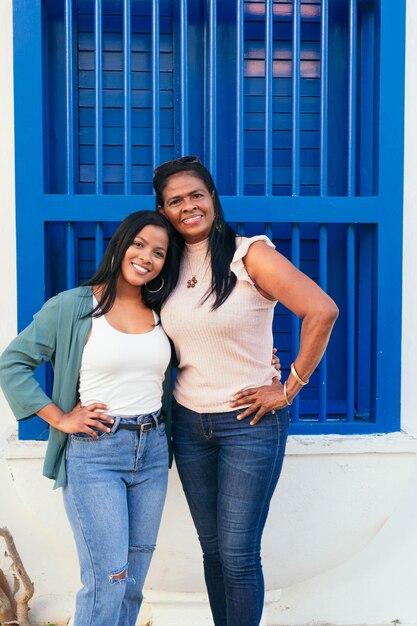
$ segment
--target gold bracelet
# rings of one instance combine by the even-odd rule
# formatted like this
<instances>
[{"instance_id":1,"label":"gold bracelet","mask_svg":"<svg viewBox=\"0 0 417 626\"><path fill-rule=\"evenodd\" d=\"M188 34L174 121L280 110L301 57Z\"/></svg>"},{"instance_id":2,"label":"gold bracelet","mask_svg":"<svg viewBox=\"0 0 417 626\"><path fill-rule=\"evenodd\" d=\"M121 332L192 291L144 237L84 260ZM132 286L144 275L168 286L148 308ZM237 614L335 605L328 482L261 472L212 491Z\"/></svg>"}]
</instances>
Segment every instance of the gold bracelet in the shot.
<instances>
[{"instance_id":1,"label":"gold bracelet","mask_svg":"<svg viewBox=\"0 0 417 626\"><path fill-rule=\"evenodd\" d=\"M287 406L289 406L293 403L289 401L287 393L287 381L285 381L283 387L283 391L285 400L287 404Z\"/></svg>"},{"instance_id":2,"label":"gold bracelet","mask_svg":"<svg viewBox=\"0 0 417 626\"><path fill-rule=\"evenodd\" d=\"M309 382L309 378L307 381L303 381L298 374L295 367L295 363L293 362L291 365L291 372L298 383L299 385L304 386L308 384Z\"/></svg>"}]
</instances>

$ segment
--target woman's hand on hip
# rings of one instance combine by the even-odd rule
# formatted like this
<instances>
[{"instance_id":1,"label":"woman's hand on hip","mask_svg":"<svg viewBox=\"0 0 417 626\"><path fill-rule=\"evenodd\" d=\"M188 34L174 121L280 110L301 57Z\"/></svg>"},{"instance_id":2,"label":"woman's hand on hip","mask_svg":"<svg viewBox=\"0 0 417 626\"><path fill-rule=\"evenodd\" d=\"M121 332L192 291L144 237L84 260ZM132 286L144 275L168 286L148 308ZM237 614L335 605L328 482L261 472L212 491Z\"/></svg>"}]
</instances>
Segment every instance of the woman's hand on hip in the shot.
<instances>
[{"instance_id":1,"label":"woman's hand on hip","mask_svg":"<svg viewBox=\"0 0 417 626\"><path fill-rule=\"evenodd\" d=\"M114 419L102 412L109 408L105 404L96 402L84 407L83 408L80 402L68 413L63 413L60 420L59 429L68 434L72 434L82 432L87 434L94 438L98 438L98 433L93 428L106 432L110 432L110 426L114 423Z\"/></svg>"},{"instance_id":2,"label":"woman's hand on hip","mask_svg":"<svg viewBox=\"0 0 417 626\"><path fill-rule=\"evenodd\" d=\"M287 403L284 396L283 385L279 382L278 378L274 378L272 385L267 385L245 389L238 392L230 403L232 408L237 408L241 406L249 404L241 414L236 418L240 420L244 419L253 415L249 425L254 425L267 413L286 407Z\"/></svg>"}]
</instances>

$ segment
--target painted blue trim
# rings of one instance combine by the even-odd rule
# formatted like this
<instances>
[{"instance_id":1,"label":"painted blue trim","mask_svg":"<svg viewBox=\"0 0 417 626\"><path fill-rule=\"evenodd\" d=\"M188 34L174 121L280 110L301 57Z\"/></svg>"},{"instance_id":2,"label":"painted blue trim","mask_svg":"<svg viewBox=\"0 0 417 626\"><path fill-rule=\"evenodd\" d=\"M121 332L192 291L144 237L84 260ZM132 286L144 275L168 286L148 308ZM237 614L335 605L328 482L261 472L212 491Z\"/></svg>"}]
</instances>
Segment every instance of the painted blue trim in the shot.
<instances>
[{"instance_id":1,"label":"painted blue trim","mask_svg":"<svg viewBox=\"0 0 417 626\"><path fill-rule=\"evenodd\" d=\"M237 56L236 62L237 68L237 111L236 142L236 193L238 197L244 195L244 152L245 148L244 135L244 40L244 0L237 0L236 5L237 11L236 16L237 22L236 26L237 34L237 44L236 42Z\"/></svg>"},{"instance_id":2,"label":"painted blue trim","mask_svg":"<svg viewBox=\"0 0 417 626\"><path fill-rule=\"evenodd\" d=\"M300 34L301 0L293 0L293 37L292 60L292 114L293 118L292 133L292 196L299 196L300 192L300 96Z\"/></svg>"},{"instance_id":3,"label":"painted blue trim","mask_svg":"<svg viewBox=\"0 0 417 626\"><path fill-rule=\"evenodd\" d=\"M124 0L123 5L123 51L124 85L124 178L124 188L125 194L130 195L132 192L132 131L131 106L132 106L131 89L131 4L130 0Z\"/></svg>"},{"instance_id":4,"label":"painted blue trim","mask_svg":"<svg viewBox=\"0 0 417 626\"><path fill-rule=\"evenodd\" d=\"M75 178L74 173L74 100L74 37L73 29L74 17L73 0L65 0L65 34L66 56L65 54L66 63L65 67L66 73L66 192L70 194L74 193L74 182Z\"/></svg>"},{"instance_id":5,"label":"painted blue trim","mask_svg":"<svg viewBox=\"0 0 417 626\"><path fill-rule=\"evenodd\" d=\"M75 265L75 242L74 223L68 221L66 231L66 289L71 289L76 286Z\"/></svg>"},{"instance_id":6,"label":"painted blue trim","mask_svg":"<svg viewBox=\"0 0 417 626\"><path fill-rule=\"evenodd\" d=\"M159 31L160 27L159 4L159 0L152 0L152 64L153 68L152 79L152 127L153 133L152 160L153 170L161 162L160 154L160 57L160 36Z\"/></svg>"},{"instance_id":7,"label":"painted blue trim","mask_svg":"<svg viewBox=\"0 0 417 626\"><path fill-rule=\"evenodd\" d=\"M326 224L320 224L319 245L319 284L322 289L327 292L328 286L328 279L327 281L328 270L327 266L328 262L328 233ZM322 424L326 421L327 415L327 352L323 356L319 366L319 420Z\"/></svg>"},{"instance_id":8,"label":"painted blue trim","mask_svg":"<svg viewBox=\"0 0 417 626\"><path fill-rule=\"evenodd\" d=\"M356 193L356 129L357 119L356 108L357 106L356 101L357 95L356 91L357 71L357 0L349 0L349 51L348 55L349 63L348 114L348 161L347 192L348 196L354 196Z\"/></svg>"},{"instance_id":9,"label":"painted blue trim","mask_svg":"<svg viewBox=\"0 0 417 626\"><path fill-rule=\"evenodd\" d=\"M291 253L291 261L296 268L300 268L300 225L297 223L293 223L292 228L292 235L291 242L292 240ZM291 316L292 336L292 346L291 344L292 352L291 361L294 361L299 350L300 338L300 319L294 315ZM299 422L300 404L300 398L298 394L294 399L292 405L292 421L295 423Z\"/></svg>"},{"instance_id":10,"label":"painted blue trim","mask_svg":"<svg viewBox=\"0 0 417 626\"><path fill-rule=\"evenodd\" d=\"M320 196L327 196L328 190L327 186L328 168L327 158L328 156L328 68L328 0L322 0L321 29L321 84L320 125L321 129L320 138Z\"/></svg>"},{"instance_id":11,"label":"painted blue trim","mask_svg":"<svg viewBox=\"0 0 417 626\"><path fill-rule=\"evenodd\" d=\"M104 245L103 225L101 222L97 222L96 226L95 241L95 261L94 265L96 271L103 257Z\"/></svg>"},{"instance_id":12,"label":"painted blue trim","mask_svg":"<svg viewBox=\"0 0 417 626\"><path fill-rule=\"evenodd\" d=\"M273 64L274 60L273 29L273 0L266 0L265 21L265 151L265 196L272 196L273 184L273 124L272 120L273 114Z\"/></svg>"},{"instance_id":13,"label":"painted blue trim","mask_svg":"<svg viewBox=\"0 0 417 626\"><path fill-rule=\"evenodd\" d=\"M97 194L103 194L103 117L102 86L102 0L95 0L94 9L94 51L95 73L95 189Z\"/></svg>"},{"instance_id":14,"label":"painted blue trim","mask_svg":"<svg viewBox=\"0 0 417 626\"><path fill-rule=\"evenodd\" d=\"M353 422L355 418L355 317L356 299L355 295L356 291L356 273L355 262L356 240L354 225L349 224L347 231L347 274L346 278L347 296L347 319L346 324L347 328L346 345L346 353L347 363L346 367L347 373L346 381L347 387L347 420Z\"/></svg>"},{"instance_id":15,"label":"painted blue trim","mask_svg":"<svg viewBox=\"0 0 417 626\"><path fill-rule=\"evenodd\" d=\"M223 25L217 29L216 8L219 20L239 15L242 19L236 32L236 86L241 86L229 105L239 113L231 128L237 146L228 145L223 154L236 176L226 189L233 190L236 184L237 196L221 195L227 219L238 224L238 232L259 232L262 224L271 237L282 224L284 246L293 221L302 253L307 243L303 232L315 232L313 239L320 252L312 267L323 286L335 287L335 269L327 265L334 258L333 232L343 232L350 223L346 246L349 277L344 298L348 304L348 319L340 319L337 326L345 329L350 343L346 383L349 390L339 411L335 400L327 395L334 382L332 356L323 361L311 384L301 394L291 432L388 432L400 428L401 261L402 261L402 187L405 8L393 0L374 5L349 0L350 31L347 28L340 44L350 51L351 75L345 67L339 80L347 83L327 107L327 96L335 90L334 20L341 16L327 11L330 0L323 0L321 21L321 77L307 82L299 72L308 20L296 15L299 1L295 5L293 52L295 79L274 76L274 64L269 78L273 92L267 151L280 160L263 174L264 145L256 145L262 130L257 127L257 78L245 76L245 43L264 18L244 14L243 0L230 14L206 0L202 11L182 0L174 21L175 102L173 104L176 133L172 143L172 128L159 127L172 93L165 69L148 70L147 90L153 90L149 134L146 134L150 156L138 179L130 169L126 148L142 136L137 127L131 130L138 88L132 86L138 71L119 85L124 129L116 133L105 120L120 120L104 102L108 90L103 83L110 78L104 65L102 32L108 31L96 25L107 18L99 0L91 18L96 24L94 37L95 76L91 70L91 86L85 78L85 89L91 91L91 109L94 105L91 152L98 151L88 188L99 193L81 194L78 171L78 95L70 71L75 72L77 53L75 0L67 0L60 10L67 60L63 60L62 96L57 99L73 129L66 130L66 156L59 165L59 182L50 186L47 149L50 142L52 108L47 110L51 88L43 73L47 71L46 58L42 59L44 12L54 6L47 0L14 0L17 243L18 300L19 329L31 320L31 314L41 306L49 288L47 265L53 264L47 256L45 230L53 225L65 247L69 263L62 264L68 286L78 282L78 244L91 246L95 267L112 224L139 207L154 209L154 197L148 192L137 197L138 183L147 177L147 168L173 149L176 155L188 152L188 132L193 129L192 143L199 146L198 134L205 123L206 155L217 160L216 129L224 110L225 79L215 69L224 47L216 48L225 31ZM340 136L344 161L336 188L338 196L328 196L327 163L333 177L334 153L328 155L329 137L334 137L335 121L328 122L340 111L346 121L346 137ZM159 8L163 0L152 0L152 59L159 61L158 47L167 46L167 17ZM287 196L242 195L292 167ZM122 156L119 193L109 195L107 156L119 141ZM205 50L209 75L199 83L199 70L189 66L188 49ZM198 96L203 113L189 110L189 79L193 87L205 83L208 88L204 97ZM188 13L194 19L206 18L208 29L206 43L196 43L203 29L188 29ZM272 133L288 133L288 146L278 154L273 148ZM303 197L304 171L321 195ZM366 369L356 362L360 355L371 367L368 383L362 384ZM326 101L310 110L302 109L325 93ZM295 129L279 126L285 116L294 117ZM37 268L28 278L26 250L31 247L31 267ZM124 51L132 44L125 23ZM317 137L317 143L302 148L306 137ZM21 425L23 436L28 436L32 428L28 423ZM268 49L277 45L272 36L266 41ZM364 301L368 288L372 302L368 307ZM61 194L45 194L45 189L61 190ZM314 422L306 421L305 415L318 415ZM386 384L387 362L389 362L390 385ZM305 256L298 251L298 261L303 265ZM117 69L117 59L112 57L112 69ZM300 97L290 101L295 88ZM116 94L111 95L111 107L117 101ZM278 193L275 178L271 193ZM274 63L268 51L265 61ZM67 24L72 13L74 24ZM350 422L342 421L347 412Z\"/></svg>"},{"instance_id":16,"label":"painted blue trim","mask_svg":"<svg viewBox=\"0 0 417 626\"><path fill-rule=\"evenodd\" d=\"M178 145L178 149L175 156L187 155L189 150L188 90L188 0L180 0L180 55L179 70L178 74L179 78L179 89L178 89L180 100L179 106L180 112L180 126L179 130L180 138Z\"/></svg>"},{"instance_id":17,"label":"painted blue trim","mask_svg":"<svg viewBox=\"0 0 417 626\"><path fill-rule=\"evenodd\" d=\"M207 130L207 148L205 162L214 179L217 180L217 119L216 115L217 109L217 30L217 5L216 0L207 0L208 28L208 45L206 62L207 72L207 99L206 110L208 111Z\"/></svg>"}]
</instances>

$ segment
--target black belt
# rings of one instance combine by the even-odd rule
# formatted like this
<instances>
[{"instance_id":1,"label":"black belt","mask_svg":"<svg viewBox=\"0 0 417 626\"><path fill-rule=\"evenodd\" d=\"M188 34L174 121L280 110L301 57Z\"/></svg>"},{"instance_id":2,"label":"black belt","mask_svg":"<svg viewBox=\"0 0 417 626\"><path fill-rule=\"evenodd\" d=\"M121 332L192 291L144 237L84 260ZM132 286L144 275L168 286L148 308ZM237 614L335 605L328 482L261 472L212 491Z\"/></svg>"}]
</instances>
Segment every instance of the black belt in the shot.
<instances>
[{"instance_id":1,"label":"black belt","mask_svg":"<svg viewBox=\"0 0 417 626\"><path fill-rule=\"evenodd\" d=\"M137 430L143 432L149 431L153 428L158 424L159 425L164 422L164 418L161 413L156 419L156 421L153 419L144 423L139 424L123 423L123 419L119 422L118 429Z\"/></svg>"}]
</instances>

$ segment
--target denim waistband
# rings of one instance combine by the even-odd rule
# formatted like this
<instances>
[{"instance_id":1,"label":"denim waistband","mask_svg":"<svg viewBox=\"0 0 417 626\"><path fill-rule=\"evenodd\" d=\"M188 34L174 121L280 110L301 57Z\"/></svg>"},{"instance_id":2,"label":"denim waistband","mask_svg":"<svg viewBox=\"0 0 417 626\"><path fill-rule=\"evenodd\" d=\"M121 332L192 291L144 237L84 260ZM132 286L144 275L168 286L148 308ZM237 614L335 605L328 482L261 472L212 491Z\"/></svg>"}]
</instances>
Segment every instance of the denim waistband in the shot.
<instances>
[{"instance_id":1,"label":"denim waistband","mask_svg":"<svg viewBox=\"0 0 417 626\"><path fill-rule=\"evenodd\" d=\"M112 415L114 422L110 430L112 434L116 433L119 428L126 428L132 430L148 430L151 428L145 429L140 427L146 424L150 424L150 427L158 427L164 420L161 409L147 414L141 414L134 416L128 416ZM133 428L129 428L130 425Z\"/></svg>"}]
</instances>

